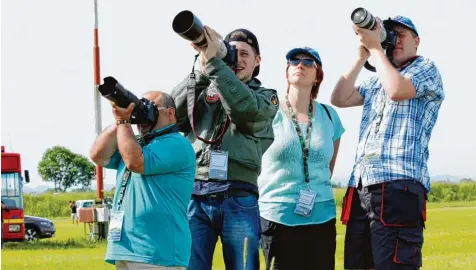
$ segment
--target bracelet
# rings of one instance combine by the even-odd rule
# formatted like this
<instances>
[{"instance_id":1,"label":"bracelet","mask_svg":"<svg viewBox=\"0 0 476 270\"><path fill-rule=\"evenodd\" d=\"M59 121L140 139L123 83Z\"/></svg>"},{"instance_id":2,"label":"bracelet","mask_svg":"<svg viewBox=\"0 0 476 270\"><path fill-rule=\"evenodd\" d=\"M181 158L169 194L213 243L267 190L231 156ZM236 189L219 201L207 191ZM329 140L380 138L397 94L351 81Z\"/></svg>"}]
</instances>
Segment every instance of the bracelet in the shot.
<instances>
[{"instance_id":1,"label":"bracelet","mask_svg":"<svg viewBox=\"0 0 476 270\"><path fill-rule=\"evenodd\" d=\"M116 121L116 125L120 126L118 125L122 124L129 124L132 122L129 120L118 120Z\"/></svg>"}]
</instances>

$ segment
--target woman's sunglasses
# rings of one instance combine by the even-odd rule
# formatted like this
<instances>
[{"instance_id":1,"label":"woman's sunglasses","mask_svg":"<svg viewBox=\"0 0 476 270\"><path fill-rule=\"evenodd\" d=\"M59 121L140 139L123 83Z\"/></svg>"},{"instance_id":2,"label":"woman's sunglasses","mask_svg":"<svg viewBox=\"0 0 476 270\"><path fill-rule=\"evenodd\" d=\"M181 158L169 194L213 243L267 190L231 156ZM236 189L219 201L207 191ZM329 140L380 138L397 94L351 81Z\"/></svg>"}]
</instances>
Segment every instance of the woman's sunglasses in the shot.
<instances>
[{"instance_id":1,"label":"woman's sunglasses","mask_svg":"<svg viewBox=\"0 0 476 270\"><path fill-rule=\"evenodd\" d=\"M288 60L288 63L293 66L298 66L301 62L304 66L309 67L318 67L313 59L304 59L296 58L292 58Z\"/></svg>"}]
</instances>

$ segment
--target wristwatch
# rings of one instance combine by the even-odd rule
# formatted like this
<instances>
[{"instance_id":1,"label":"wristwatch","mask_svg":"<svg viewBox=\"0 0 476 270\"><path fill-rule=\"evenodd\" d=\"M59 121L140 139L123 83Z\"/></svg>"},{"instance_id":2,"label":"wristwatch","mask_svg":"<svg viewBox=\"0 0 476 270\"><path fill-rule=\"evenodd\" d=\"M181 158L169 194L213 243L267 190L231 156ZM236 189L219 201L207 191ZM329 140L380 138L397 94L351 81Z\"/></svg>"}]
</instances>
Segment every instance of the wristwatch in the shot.
<instances>
[{"instance_id":1,"label":"wristwatch","mask_svg":"<svg viewBox=\"0 0 476 270\"><path fill-rule=\"evenodd\" d=\"M132 122L129 120L118 120L116 121L116 125L120 126L118 125L122 124L129 124Z\"/></svg>"}]
</instances>

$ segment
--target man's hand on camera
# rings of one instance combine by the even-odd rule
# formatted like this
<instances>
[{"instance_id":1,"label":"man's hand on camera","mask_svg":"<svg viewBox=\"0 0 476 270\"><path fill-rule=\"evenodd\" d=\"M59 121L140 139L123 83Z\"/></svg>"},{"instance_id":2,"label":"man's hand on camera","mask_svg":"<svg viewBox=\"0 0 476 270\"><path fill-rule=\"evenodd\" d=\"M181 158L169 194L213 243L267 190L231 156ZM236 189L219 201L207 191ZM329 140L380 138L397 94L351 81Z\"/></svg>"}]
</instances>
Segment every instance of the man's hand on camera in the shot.
<instances>
[{"instance_id":1,"label":"man's hand on camera","mask_svg":"<svg viewBox=\"0 0 476 270\"><path fill-rule=\"evenodd\" d=\"M380 39L380 23L377 23L377 27L375 30L371 30L360 28L354 25L353 26L354 30L358 35L360 39L360 43L370 52L372 52L372 50L383 50Z\"/></svg>"},{"instance_id":2,"label":"man's hand on camera","mask_svg":"<svg viewBox=\"0 0 476 270\"><path fill-rule=\"evenodd\" d=\"M122 108L116 105L115 103L111 102L112 108L112 112L116 121L119 120L130 120L135 105L134 103L128 104L130 105L126 108Z\"/></svg>"},{"instance_id":3,"label":"man's hand on camera","mask_svg":"<svg viewBox=\"0 0 476 270\"><path fill-rule=\"evenodd\" d=\"M207 47L203 48L197 46L192 43L192 45L196 51L200 54L201 58L201 63L203 69L208 60L216 56L219 50L219 39L221 39L221 36L216 32L208 26L204 26L204 34L207 41Z\"/></svg>"},{"instance_id":4,"label":"man's hand on camera","mask_svg":"<svg viewBox=\"0 0 476 270\"><path fill-rule=\"evenodd\" d=\"M363 61L367 61L370 56L370 54L369 52L361 42L358 49L358 54L359 60Z\"/></svg>"}]
</instances>

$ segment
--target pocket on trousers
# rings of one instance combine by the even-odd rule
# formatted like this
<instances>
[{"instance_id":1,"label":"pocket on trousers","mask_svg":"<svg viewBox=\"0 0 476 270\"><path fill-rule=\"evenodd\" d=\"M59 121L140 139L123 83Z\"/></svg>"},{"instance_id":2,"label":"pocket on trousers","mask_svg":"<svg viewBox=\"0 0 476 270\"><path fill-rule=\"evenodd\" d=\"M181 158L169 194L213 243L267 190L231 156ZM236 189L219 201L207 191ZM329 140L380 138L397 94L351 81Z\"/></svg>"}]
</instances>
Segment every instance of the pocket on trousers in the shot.
<instances>
[{"instance_id":1,"label":"pocket on trousers","mask_svg":"<svg viewBox=\"0 0 476 270\"><path fill-rule=\"evenodd\" d=\"M342 202L342 209L341 216L340 221L341 219L342 224L347 225L348 222L350 218L351 209L353 197L355 189L354 187L349 187L351 188L347 188L347 190Z\"/></svg>"},{"instance_id":2,"label":"pocket on trousers","mask_svg":"<svg viewBox=\"0 0 476 270\"><path fill-rule=\"evenodd\" d=\"M423 233L421 229L413 229L411 230L401 230L398 236L393 259L393 262L397 264L402 264L422 267L422 255L421 251L423 240Z\"/></svg>"},{"instance_id":3,"label":"pocket on trousers","mask_svg":"<svg viewBox=\"0 0 476 270\"><path fill-rule=\"evenodd\" d=\"M409 183L401 182L386 182L388 183L378 184L368 190L371 192L370 201L372 210L376 216L382 223L385 226L416 227L420 224L421 216L419 196L417 188L410 182Z\"/></svg>"},{"instance_id":4,"label":"pocket on trousers","mask_svg":"<svg viewBox=\"0 0 476 270\"><path fill-rule=\"evenodd\" d=\"M251 195L250 196L242 197L231 197L230 199L231 201L235 206L244 210L248 210L255 209L258 207L258 201L256 197L257 196Z\"/></svg>"}]
</instances>

